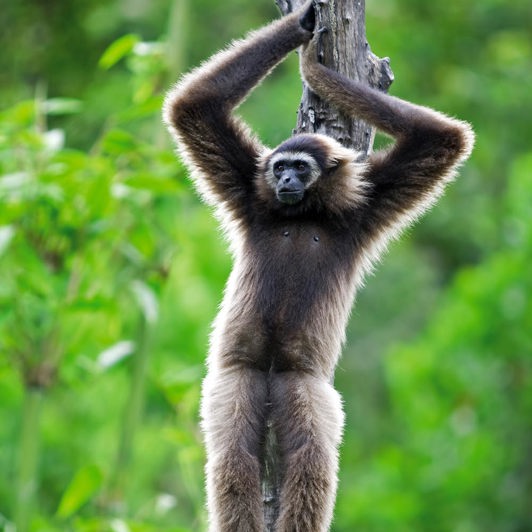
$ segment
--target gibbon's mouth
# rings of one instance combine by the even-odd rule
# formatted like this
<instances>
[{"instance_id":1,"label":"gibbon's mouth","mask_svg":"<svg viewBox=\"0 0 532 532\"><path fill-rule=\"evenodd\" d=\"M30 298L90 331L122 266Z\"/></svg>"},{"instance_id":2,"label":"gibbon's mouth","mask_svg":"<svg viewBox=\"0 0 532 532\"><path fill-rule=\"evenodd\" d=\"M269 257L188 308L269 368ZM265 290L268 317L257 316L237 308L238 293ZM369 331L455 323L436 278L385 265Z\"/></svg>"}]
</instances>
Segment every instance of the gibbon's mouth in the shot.
<instances>
[{"instance_id":1,"label":"gibbon's mouth","mask_svg":"<svg viewBox=\"0 0 532 532\"><path fill-rule=\"evenodd\" d=\"M278 191L277 196L278 200L282 203L292 205L298 203L302 200L304 195L304 191Z\"/></svg>"}]
</instances>

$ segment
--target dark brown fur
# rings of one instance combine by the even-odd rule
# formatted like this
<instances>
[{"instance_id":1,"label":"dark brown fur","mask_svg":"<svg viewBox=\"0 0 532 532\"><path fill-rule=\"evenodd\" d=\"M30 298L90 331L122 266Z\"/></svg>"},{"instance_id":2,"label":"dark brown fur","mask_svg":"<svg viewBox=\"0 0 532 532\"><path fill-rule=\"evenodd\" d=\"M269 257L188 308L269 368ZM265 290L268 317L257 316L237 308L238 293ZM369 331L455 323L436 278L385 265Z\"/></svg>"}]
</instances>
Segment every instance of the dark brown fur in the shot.
<instances>
[{"instance_id":1,"label":"dark brown fur","mask_svg":"<svg viewBox=\"0 0 532 532\"><path fill-rule=\"evenodd\" d=\"M330 384L344 338L344 331L356 288L388 242L432 204L472 149L473 135L467 124L381 93L347 79L316 62L315 39L299 23L300 12L284 18L248 36L185 77L169 94L165 104L165 118L204 198L215 206L230 239L235 262L211 339L208 374L203 385L202 417L208 455L207 485L211 532L258 532L264 529L260 483L261 456L267 415L271 416L279 441L283 470L280 515L275 529L281 532L320 532L328 530L332 516L337 479L338 450L343 424L341 400ZM373 154L365 164L356 163L358 154L321 135L294 136L272 152L263 146L231 112L286 54L303 44L302 75L313 90L345 112L364 119L397 140L390 150ZM320 178L306 189L303 201L292 206L278 202L271 184L270 159L280 152L310 154L322 170Z\"/></svg>"}]
</instances>

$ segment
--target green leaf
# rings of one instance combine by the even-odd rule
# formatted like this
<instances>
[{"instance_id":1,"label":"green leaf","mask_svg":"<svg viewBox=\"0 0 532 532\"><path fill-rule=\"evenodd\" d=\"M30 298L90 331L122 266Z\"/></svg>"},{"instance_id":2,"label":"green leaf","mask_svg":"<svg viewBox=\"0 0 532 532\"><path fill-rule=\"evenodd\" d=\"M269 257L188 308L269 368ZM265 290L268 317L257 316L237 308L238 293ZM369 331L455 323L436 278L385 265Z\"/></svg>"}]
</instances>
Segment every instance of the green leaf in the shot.
<instances>
[{"instance_id":1,"label":"green leaf","mask_svg":"<svg viewBox=\"0 0 532 532\"><path fill-rule=\"evenodd\" d=\"M156 194L175 194L179 189L179 183L174 178L168 177L162 177L146 174L138 174L127 177L126 182L127 186L138 189L147 190Z\"/></svg>"},{"instance_id":2,"label":"green leaf","mask_svg":"<svg viewBox=\"0 0 532 532\"><path fill-rule=\"evenodd\" d=\"M55 115L74 114L80 112L82 108L83 102L77 99L69 98L55 98L47 100L43 103L44 112L49 115Z\"/></svg>"},{"instance_id":3,"label":"green leaf","mask_svg":"<svg viewBox=\"0 0 532 532\"><path fill-rule=\"evenodd\" d=\"M121 155L126 153L133 152L138 149L138 141L132 134L123 130L114 129L109 131L108 131L102 141L102 148L104 152L113 155Z\"/></svg>"},{"instance_id":4,"label":"green leaf","mask_svg":"<svg viewBox=\"0 0 532 532\"><path fill-rule=\"evenodd\" d=\"M119 123L125 123L154 115L156 113L160 113L163 102L163 96L159 95L156 95L141 103L139 103L127 109L116 114L116 118Z\"/></svg>"},{"instance_id":5,"label":"green leaf","mask_svg":"<svg viewBox=\"0 0 532 532\"><path fill-rule=\"evenodd\" d=\"M100 487L102 483L103 477L99 468L94 465L88 465L80 469L75 475L63 495L56 513L57 517L62 518L67 518L73 515L81 506L85 504Z\"/></svg>"},{"instance_id":6,"label":"green leaf","mask_svg":"<svg viewBox=\"0 0 532 532\"><path fill-rule=\"evenodd\" d=\"M28 126L32 125L35 119L35 101L31 100L25 100L6 110L0 113L0 122L3 126L8 124L22 126Z\"/></svg>"},{"instance_id":7,"label":"green leaf","mask_svg":"<svg viewBox=\"0 0 532 532\"><path fill-rule=\"evenodd\" d=\"M11 225L0 226L0 257L8 247L15 233L15 228Z\"/></svg>"},{"instance_id":8,"label":"green leaf","mask_svg":"<svg viewBox=\"0 0 532 532\"><path fill-rule=\"evenodd\" d=\"M105 51L100 59L99 64L100 67L107 70L113 66L125 56L131 52L136 44L139 42L139 37L134 34L127 34L113 42Z\"/></svg>"}]
</instances>

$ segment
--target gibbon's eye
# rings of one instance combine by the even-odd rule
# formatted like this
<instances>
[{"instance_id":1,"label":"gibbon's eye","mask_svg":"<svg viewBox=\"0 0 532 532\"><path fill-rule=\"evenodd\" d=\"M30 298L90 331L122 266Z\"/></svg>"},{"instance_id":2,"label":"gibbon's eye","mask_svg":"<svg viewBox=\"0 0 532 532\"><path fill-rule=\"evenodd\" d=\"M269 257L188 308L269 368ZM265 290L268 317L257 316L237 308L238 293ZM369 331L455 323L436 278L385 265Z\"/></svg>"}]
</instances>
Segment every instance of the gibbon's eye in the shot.
<instances>
[{"instance_id":1,"label":"gibbon's eye","mask_svg":"<svg viewBox=\"0 0 532 532\"><path fill-rule=\"evenodd\" d=\"M308 166L305 162L301 161L300 161L296 163L296 165L297 171L301 173L306 172L308 168Z\"/></svg>"},{"instance_id":2,"label":"gibbon's eye","mask_svg":"<svg viewBox=\"0 0 532 532\"><path fill-rule=\"evenodd\" d=\"M284 171L284 165L282 164L276 164L274 167L274 173L278 178Z\"/></svg>"}]
</instances>

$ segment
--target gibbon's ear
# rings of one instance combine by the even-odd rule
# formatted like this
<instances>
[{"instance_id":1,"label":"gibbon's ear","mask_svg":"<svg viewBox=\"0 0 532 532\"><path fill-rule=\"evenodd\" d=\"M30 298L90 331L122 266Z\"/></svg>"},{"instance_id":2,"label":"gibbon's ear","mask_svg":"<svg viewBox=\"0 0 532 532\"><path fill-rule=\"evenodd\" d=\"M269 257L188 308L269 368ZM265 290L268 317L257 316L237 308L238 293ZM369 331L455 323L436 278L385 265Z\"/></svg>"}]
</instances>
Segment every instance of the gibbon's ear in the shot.
<instances>
[{"instance_id":1,"label":"gibbon's ear","mask_svg":"<svg viewBox=\"0 0 532 532\"><path fill-rule=\"evenodd\" d=\"M359 159L359 153L343 146L332 138L320 135L322 141L327 147L327 157L326 168L328 172L334 171L348 164L355 162Z\"/></svg>"}]
</instances>

